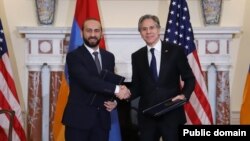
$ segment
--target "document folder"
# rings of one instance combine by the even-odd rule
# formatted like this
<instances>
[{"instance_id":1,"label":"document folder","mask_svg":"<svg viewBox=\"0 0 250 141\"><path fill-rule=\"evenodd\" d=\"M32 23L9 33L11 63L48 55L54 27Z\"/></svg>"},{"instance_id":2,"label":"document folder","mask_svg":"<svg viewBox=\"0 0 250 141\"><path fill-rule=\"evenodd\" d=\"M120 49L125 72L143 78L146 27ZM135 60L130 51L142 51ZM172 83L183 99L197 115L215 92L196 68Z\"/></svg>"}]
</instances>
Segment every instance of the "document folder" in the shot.
<instances>
[{"instance_id":1,"label":"document folder","mask_svg":"<svg viewBox=\"0 0 250 141\"><path fill-rule=\"evenodd\" d=\"M149 115L154 117L158 117L164 114L181 106L186 103L186 99L182 100L178 99L179 100L172 101L172 98L165 100L164 101L154 105L144 110L143 109L143 114Z\"/></svg>"}]
</instances>

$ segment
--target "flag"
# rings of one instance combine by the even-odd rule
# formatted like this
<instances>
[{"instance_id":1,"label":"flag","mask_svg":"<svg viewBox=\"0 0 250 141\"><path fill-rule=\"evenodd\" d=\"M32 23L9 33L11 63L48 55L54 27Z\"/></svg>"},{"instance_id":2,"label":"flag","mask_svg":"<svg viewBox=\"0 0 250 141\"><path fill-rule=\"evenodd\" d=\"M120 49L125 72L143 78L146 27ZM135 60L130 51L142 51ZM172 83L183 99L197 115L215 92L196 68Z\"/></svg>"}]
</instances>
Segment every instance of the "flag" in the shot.
<instances>
[{"instance_id":1,"label":"flag","mask_svg":"<svg viewBox=\"0 0 250 141\"><path fill-rule=\"evenodd\" d=\"M3 27L0 18L0 109L4 109L13 110L15 111L15 115L13 124L13 128L12 139L16 141L26 141L26 138L24 128L24 124L22 116L21 108L20 104L15 85L13 78L13 75L9 58L7 46L3 30ZM9 117L8 119L6 115L1 115L0 118L0 139L1 141L5 141L9 140L7 138L8 132L7 132L9 124Z\"/></svg>"},{"instance_id":2,"label":"flag","mask_svg":"<svg viewBox=\"0 0 250 141\"><path fill-rule=\"evenodd\" d=\"M83 44L83 40L81 34L81 29L85 19L90 18L94 18L100 20L99 12L98 7L97 0L77 0L76 4L75 15L73 21L71 32L69 45L68 52L69 52L75 49ZM65 140L64 137L64 127L61 122L64 107L65 107L67 100L69 90L67 82L67 65L65 68L65 76L63 76L62 83L59 90L58 99L56 107L53 130L54 136L55 141L61 141ZM117 111L115 108L111 113L111 129L109 135L109 141L121 141L121 137L119 121ZM104 38L102 38L99 45L101 48L105 49L105 43Z\"/></svg>"},{"instance_id":3,"label":"flag","mask_svg":"<svg viewBox=\"0 0 250 141\"><path fill-rule=\"evenodd\" d=\"M166 24L164 39L169 42L182 46L188 59L190 65L192 69L195 76L196 80L195 88L192 94L188 103L184 105L186 115L187 119L187 124L213 124L212 114L210 104L208 100L208 94L206 84L202 72L197 52L194 41L194 38L192 26L190 22L190 17L188 7L186 0L171 0L170 3L167 23Z\"/></svg>"},{"instance_id":4,"label":"flag","mask_svg":"<svg viewBox=\"0 0 250 141\"><path fill-rule=\"evenodd\" d=\"M249 65L249 70L248 72L246 81L243 95L243 99L241 107L240 116L240 124L250 124L250 108L249 110L250 104L250 67Z\"/></svg>"}]
</instances>

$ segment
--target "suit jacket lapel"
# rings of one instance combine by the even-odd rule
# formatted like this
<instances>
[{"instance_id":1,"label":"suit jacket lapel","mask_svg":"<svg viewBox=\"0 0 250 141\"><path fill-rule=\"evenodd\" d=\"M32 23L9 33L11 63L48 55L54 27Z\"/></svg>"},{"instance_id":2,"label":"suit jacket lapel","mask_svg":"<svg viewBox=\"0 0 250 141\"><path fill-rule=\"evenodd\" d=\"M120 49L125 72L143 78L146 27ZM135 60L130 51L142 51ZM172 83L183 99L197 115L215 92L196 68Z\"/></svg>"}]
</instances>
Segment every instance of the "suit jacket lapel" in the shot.
<instances>
[{"instance_id":1,"label":"suit jacket lapel","mask_svg":"<svg viewBox=\"0 0 250 141\"><path fill-rule=\"evenodd\" d=\"M100 50L101 57L102 69L107 69L107 65L108 61L107 62L107 57L105 57L106 54L100 49Z\"/></svg>"},{"instance_id":2,"label":"suit jacket lapel","mask_svg":"<svg viewBox=\"0 0 250 141\"><path fill-rule=\"evenodd\" d=\"M139 62L140 63L142 68L145 68L145 70L143 70L143 73L147 74L148 77L149 75L152 80L153 83L154 79L150 71L150 69L148 57L148 51L146 46L145 46L141 54L141 56Z\"/></svg>"},{"instance_id":3,"label":"suit jacket lapel","mask_svg":"<svg viewBox=\"0 0 250 141\"><path fill-rule=\"evenodd\" d=\"M92 56L85 46L83 45L81 48L83 54L84 60L89 68L91 68L91 70L96 71L96 74L99 74L97 69L96 65Z\"/></svg>"},{"instance_id":4,"label":"suit jacket lapel","mask_svg":"<svg viewBox=\"0 0 250 141\"><path fill-rule=\"evenodd\" d=\"M167 62L168 64L169 48L168 50L169 47L164 43L166 42L162 42L161 57L161 62L160 66L159 79L158 81L162 80L160 79L163 78L163 74L167 72L166 71L168 67Z\"/></svg>"}]
</instances>

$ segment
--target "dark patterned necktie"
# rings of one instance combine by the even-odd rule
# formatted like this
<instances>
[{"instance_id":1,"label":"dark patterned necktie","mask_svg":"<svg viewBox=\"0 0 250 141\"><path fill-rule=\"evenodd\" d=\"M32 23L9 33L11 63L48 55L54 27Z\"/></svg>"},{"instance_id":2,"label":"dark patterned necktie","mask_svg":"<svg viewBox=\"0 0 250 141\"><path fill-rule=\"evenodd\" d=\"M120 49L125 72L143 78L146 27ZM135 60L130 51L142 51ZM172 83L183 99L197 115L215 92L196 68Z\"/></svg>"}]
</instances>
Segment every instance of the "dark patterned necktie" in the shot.
<instances>
[{"instance_id":1,"label":"dark patterned necktie","mask_svg":"<svg viewBox=\"0 0 250 141\"><path fill-rule=\"evenodd\" d=\"M98 72L100 75L101 70L101 66L98 55L98 52L94 51L96 52L93 52L94 57L95 55L94 61L95 59L95 63L97 67Z\"/></svg>"},{"instance_id":2,"label":"dark patterned necktie","mask_svg":"<svg viewBox=\"0 0 250 141\"><path fill-rule=\"evenodd\" d=\"M154 52L155 49L153 48L151 48L150 51L152 55L152 58L150 64L150 69L153 77L156 82L158 80L157 69L156 60Z\"/></svg>"}]
</instances>

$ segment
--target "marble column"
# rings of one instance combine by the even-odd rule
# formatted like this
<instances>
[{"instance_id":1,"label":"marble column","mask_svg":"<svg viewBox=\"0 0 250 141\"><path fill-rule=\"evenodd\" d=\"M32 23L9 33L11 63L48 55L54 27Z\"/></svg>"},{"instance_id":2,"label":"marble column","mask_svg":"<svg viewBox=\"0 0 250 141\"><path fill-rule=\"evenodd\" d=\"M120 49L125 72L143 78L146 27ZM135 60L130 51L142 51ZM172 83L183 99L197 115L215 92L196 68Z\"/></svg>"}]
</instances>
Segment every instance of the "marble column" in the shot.
<instances>
[{"instance_id":1,"label":"marble column","mask_svg":"<svg viewBox=\"0 0 250 141\"><path fill-rule=\"evenodd\" d=\"M42 84L41 71L30 71L29 73L28 88L28 108L29 112L28 117L28 140L31 141L42 141L42 125L46 123L41 122L43 121L42 116L42 110L43 104L42 106L43 101L42 94ZM51 71L50 74L50 83L49 104L49 141L53 141L53 134L52 130L54 117L55 109L57 100L58 92L60 87L61 81L62 71Z\"/></svg>"},{"instance_id":2,"label":"marble column","mask_svg":"<svg viewBox=\"0 0 250 141\"><path fill-rule=\"evenodd\" d=\"M50 88L51 88L50 91L50 130L49 128L50 136L49 134L50 141L53 141L53 136L54 138L52 130L54 121L54 115L56 107L57 100L59 89L60 89L62 73L60 70L60 72L56 71L51 71L51 78L49 79L51 79L50 83L51 81Z\"/></svg>"},{"instance_id":3,"label":"marble column","mask_svg":"<svg viewBox=\"0 0 250 141\"><path fill-rule=\"evenodd\" d=\"M216 99L217 103L216 108L217 108L216 113L216 124L224 125L225 124L230 124L230 98L229 75L229 71L219 71L217 72L216 93Z\"/></svg>"},{"instance_id":4,"label":"marble column","mask_svg":"<svg viewBox=\"0 0 250 141\"><path fill-rule=\"evenodd\" d=\"M29 72L28 83L28 111L29 109L28 118L28 123L27 121L28 127L28 134L27 132L28 137L27 137L29 141L41 141L42 137L42 117L41 113L42 109L42 102L41 83L41 72L39 71L31 71Z\"/></svg>"}]
</instances>

